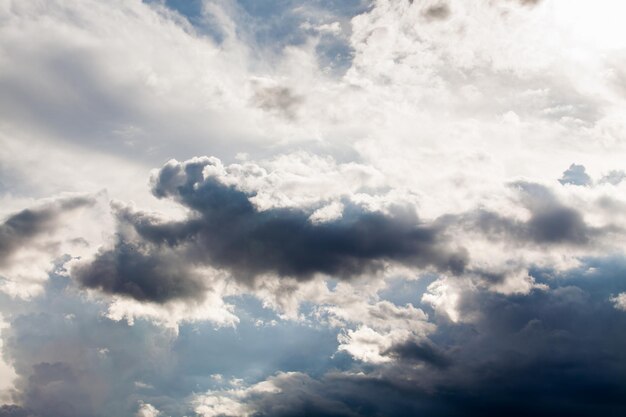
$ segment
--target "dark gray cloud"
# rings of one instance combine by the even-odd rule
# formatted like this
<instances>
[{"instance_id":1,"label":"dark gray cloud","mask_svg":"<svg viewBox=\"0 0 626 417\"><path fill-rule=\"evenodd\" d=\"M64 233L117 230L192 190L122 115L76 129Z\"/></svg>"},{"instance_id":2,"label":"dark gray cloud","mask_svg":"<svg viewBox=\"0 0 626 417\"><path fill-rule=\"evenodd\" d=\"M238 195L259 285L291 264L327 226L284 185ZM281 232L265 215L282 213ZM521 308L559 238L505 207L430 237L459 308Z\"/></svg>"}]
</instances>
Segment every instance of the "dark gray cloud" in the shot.
<instances>
[{"instance_id":1,"label":"dark gray cloud","mask_svg":"<svg viewBox=\"0 0 626 417\"><path fill-rule=\"evenodd\" d=\"M182 163L168 163L153 179L153 192L156 197L173 199L192 211L187 220L176 222L160 222L151 216L122 209L116 213L121 228L113 248L101 251L93 262L76 267L72 273L83 285L113 293L125 294L140 300L164 301L198 294L200 281L188 278L185 272L193 266L204 265L230 270L236 279L249 282L260 274L271 273L306 280L319 273L345 278L381 269L386 261L436 269L457 274L462 273L468 260L465 251L451 249L438 227L420 222L412 208L396 207L391 214L368 211L348 203L342 218L324 223L314 223L308 220L314 208L277 208L261 211L254 207L249 195L211 175L205 178L203 172L215 163L208 157Z\"/></svg>"},{"instance_id":2,"label":"dark gray cloud","mask_svg":"<svg viewBox=\"0 0 626 417\"><path fill-rule=\"evenodd\" d=\"M118 237L115 247L115 251L100 251L96 259L88 266L80 265L73 269L73 275L78 278L83 285L90 288L97 288L105 292L113 294L123 294L141 301L150 301L163 302L176 298L194 298L202 296L204 287L185 263L181 261L173 251L161 250L157 246L146 243L129 243Z\"/></svg>"},{"instance_id":3,"label":"dark gray cloud","mask_svg":"<svg viewBox=\"0 0 626 417\"><path fill-rule=\"evenodd\" d=\"M626 323L626 314L613 308L608 300L611 293L623 291L626 286L622 279L626 264L623 258L605 258L588 261L582 268L570 271L558 280L551 277L554 271L534 271L536 278L551 286L549 290L534 291L527 295L504 295L476 289L463 291L460 307L462 316L474 315L475 319L468 323L458 324L441 321L429 344L410 342L392 348L397 361L374 369L364 368L362 373L330 372L318 379L296 376L285 377L279 394L268 393L244 399L261 416L291 416L304 415L313 408L316 415L402 416L411 415L452 416L562 416L620 416L626 412L626 388L623 383L626 373L624 346L626 337L621 330ZM411 366L410 357L417 363L429 363L436 366Z\"/></svg>"},{"instance_id":4,"label":"dark gray cloud","mask_svg":"<svg viewBox=\"0 0 626 417\"><path fill-rule=\"evenodd\" d=\"M567 170L563 172L563 176L558 181L564 185L569 184L583 186L590 186L592 183L591 177L587 174L584 166L572 163Z\"/></svg>"},{"instance_id":5,"label":"dark gray cloud","mask_svg":"<svg viewBox=\"0 0 626 417\"><path fill-rule=\"evenodd\" d=\"M419 342L411 340L393 346L385 352L383 352L384 355L389 356L401 361L420 362L439 368L445 368L450 366L451 362L446 353L442 351L430 342Z\"/></svg>"},{"instance_id":6,"label":"dark gray cloud","mask_svg":"<svg viewBox=\"0 0 626 417\"><path fill-rule=\"evenodd\" d=\"M25 209L17 213L10 215L0 226L0 265L3 265L10 261L11 256L18 250L32 243L34 239L53 231L58 227L59 217L64 214L75 209L95 204L95 199L88 197L72 197L58 200L38 207Z\"/></svg>"}]
</instances>

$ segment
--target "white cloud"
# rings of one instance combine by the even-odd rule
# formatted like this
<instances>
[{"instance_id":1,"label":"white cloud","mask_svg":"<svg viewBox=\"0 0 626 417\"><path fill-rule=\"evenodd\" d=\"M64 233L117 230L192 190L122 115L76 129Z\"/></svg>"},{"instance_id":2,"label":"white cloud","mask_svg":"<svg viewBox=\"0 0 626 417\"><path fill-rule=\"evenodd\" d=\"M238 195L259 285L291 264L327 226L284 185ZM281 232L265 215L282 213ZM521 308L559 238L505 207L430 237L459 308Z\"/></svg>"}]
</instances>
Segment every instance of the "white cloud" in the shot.
<instances>
[{"instance_id":1,"label":"white cloud","mask_svg":"<svg viewBox=\"0 0 626 417\"><path fill-rule=\"evenodd\" d=\"M140 402L140 406L139 409L135 415L135 417L156 417L158 416L162 414L152 405L148 403L146 403Z\"/></svg>"},{"instance_id":2,"label":"white cloud","mask_svg":"<svg viewBox=\"0 0 626 417\"><path fill-rule=\"evenodd\" d=\"M616 309L626 311L626 291L625 293L621 293L613 297L611 297L610 301L611 301Z\"/></svg>"},{"instance_id":3,"label":"white cloud","mask_svg":"<svg viewBox=\"0 0 626 417\"><path fill-rule=\"evenodd\" d=\"M446 277L440 279L435 281L428 286L428 290L422 297L423 302L431 304L437 313L443 314L453 322L460 322L461 318L458 304L460 300L460 291L456 289Z\"/></svg>"},{"instance_id":4,"label":"white cloud","mask_svg":"<svg viewBox=\"0 0 626 417\"><path fill-rule=\"evenodd\" d=\"M280 373L273 377L247 387L243 386L242 381L237 381L231 382L231 388L220 390L210 391L204 394L195 395L192 400L195 412L202 417L216 417L220 416L235 417L246 417L254 414L254 409L253 405L246 403L250 398L260 394L273 394L281 392L280 384L285 382L289 383L290 378L297 378L300 374L288 372L286 373Z\"/></svg>"},{"instance_id":5,"label":"white cloud","mask_svg":"<svg viewBox=\"0 0 626 417\"><path fill-rule=\"evenodd\" d=\"M323 223L329 221L335 220L341 218L343 211L344 207L341 203L337 202L333 202L321 208L312 213L309 219L312 223Z\"/></svg>"}]
</instances>

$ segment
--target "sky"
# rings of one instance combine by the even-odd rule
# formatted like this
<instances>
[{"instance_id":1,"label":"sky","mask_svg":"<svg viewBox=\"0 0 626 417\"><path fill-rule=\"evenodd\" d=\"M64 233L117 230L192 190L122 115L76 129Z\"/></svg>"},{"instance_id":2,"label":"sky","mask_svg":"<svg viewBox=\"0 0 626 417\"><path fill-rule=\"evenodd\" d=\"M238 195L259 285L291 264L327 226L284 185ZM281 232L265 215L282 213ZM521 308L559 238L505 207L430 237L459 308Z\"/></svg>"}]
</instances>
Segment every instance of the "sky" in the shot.
<instances>
[{"instance_id":1,"label":"sky","mask_svg":"<svg viewBox=\"0 0 626 417\"><path fill-rule=\"evenodd\" d=\"M601 0L0 0L0 417L187 417L626 416L626 99L626 2Z\"/></svg>"}]
</instances>

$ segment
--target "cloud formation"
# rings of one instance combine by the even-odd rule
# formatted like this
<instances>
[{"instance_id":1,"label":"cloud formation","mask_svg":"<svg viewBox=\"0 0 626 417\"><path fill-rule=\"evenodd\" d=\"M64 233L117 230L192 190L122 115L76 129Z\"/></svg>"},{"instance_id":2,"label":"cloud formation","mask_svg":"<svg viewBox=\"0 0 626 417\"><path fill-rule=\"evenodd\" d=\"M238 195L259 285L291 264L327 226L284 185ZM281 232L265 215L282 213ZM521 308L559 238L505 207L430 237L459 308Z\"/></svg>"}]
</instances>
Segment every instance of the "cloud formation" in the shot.
<instances>
[{"instance_id":1,"label":"cloud formation","mask_svg":"<svg viewBox=\"0 0 626 417\"><path fill-rule=\"evenodd\" d=\"M389 213L372 212L353 204L347 204L341 217L323 222L311 222L310 217L314 210L305 208L278 208L258 210L250 200L251 196L230 183L219 160L207 157L194 159L181 163L172 160L153 176L152 190L156 197L172 199L192 211L186 220L175 222L161 222L144 213L121 209L117 213L120 228L112 249L102 249L93 261L75 266L71 274L86 286L114 294L124 294L139 300L162 302L174 298L189 298L201 295L202 281L191 273L192 264L228 269L237 280L250 283L257 275L274 274L306 280L319 273L344 279L383 268L385 262L395 262L418 267L429 267L454 274L462 273L467 262L465 251L452 249L437 226L421 223L411 207L396 207Z\"/></svg>"},{"instance_id":2,"label":"cloud formation","mask_svg":"<svg viewBox=\"0 0 626 417\"><path fill-rule=\"evenodd\" d=\"M345 0L259 2L255 0L98 0L29 2L0 0L0 316L0 416L63 417L301 416L624 415L626 359L624 355L626 211L624 93L626 89L626 34L622 20L626 5L610 0L577 3L570 0L445 1Z\"/></svg>"},{"instance_id":3,"label":"cloud formation","mask_svg":"<svg viewBox=\"0 0 626 417\"><path fill-rule=\"evenodd\" d=\"M516 248L520 254L539 254L548 246L554 251L572 248L583 252L618 235L622 229L608 219L605 225L589 225L581 211L566 204L548 186L526 181L517 181L510 184L513 208L528 213L522 216L499 213L485 208L473 208L461 214L445 214L429 221L420 220L412 203L396 201L392 191L377 197L361 193L357 199L331 193L328 200L302 199L298 203L276 195L277 177L252 162L225 166L217 158L201 157L182 162L171 161L152 175L151 186L154 197L176 203L186 210L186 215L175 220L115 203L113 209L118 229L110 244L102 247L93 259L85 259L72 265L72 276L84 286L142 301L162 304L174 300L193 300L200 303L216 283L212 277L219 271L225 271L236 281L250 288L257 286L260 277L277 276L304 282L321 275L343 280L384 271L394 265L460 276L464 274L479 276L483 283L507 291L527 291L534 285L531 277L522 272L529 267L508 255L485 262L485 257L475 249L477 243ZM367 201L381 197L385 203L374 208Z\"/></svg>"}]
</instances>

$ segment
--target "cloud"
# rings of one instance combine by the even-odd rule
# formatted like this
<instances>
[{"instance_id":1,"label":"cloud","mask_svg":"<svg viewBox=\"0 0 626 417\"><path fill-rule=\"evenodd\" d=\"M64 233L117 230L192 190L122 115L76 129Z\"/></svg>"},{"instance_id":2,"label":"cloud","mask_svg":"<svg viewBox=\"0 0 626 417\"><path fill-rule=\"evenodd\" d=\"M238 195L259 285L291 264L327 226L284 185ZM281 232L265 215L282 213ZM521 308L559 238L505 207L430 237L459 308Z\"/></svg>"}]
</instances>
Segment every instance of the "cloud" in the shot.
<instances>
[{"instance_id":1,"label":"cloud","mask_svg":"<svg viewBox=\"0 0 626 417\"><path fill-rule=\"evenodd\" d=\"M612 245L612 236L620 235L620 227L611 223L590 225L581 211L568 205L552 189L537 183L521 181L510 182L511 199L502 213L484 208L474 208L458 214L446 214L429 221L421 221L414 209L415 201L398 199L398 193L383 187L369 193L360 183L369 183L375 174L358 171L358 179L332 189L324 186L327 177L330 185L338 173L357 172L356 167L333 166L314 158L298 162L277 158L271 171L251 161L225 166L216 158L201 157L182 162L172 161L153 173L151 181L152 192L157 198L175 203L187 211L173 220L117 203L112 205L118 231L109 244L101 247L95 256L71 264L72 276L85 287L143 302L160 304L188 302L201 305L210 293L219 298L215 290L226 275L253 291L259 291L257 283L273 275L301 282L308 281L319 275L341 279L350 279L400 266L455 275L470 274L495 291L524 293L540 286L527 273L529 258L551 265L558 261L546 257L543 248L551 247L553 252L573 248L582 254L600 244ZM291 190L299 183L317 186L327 194L298 193ZM517 254L509 254L505 251L485 257L484 248L495 245L502 248L516 248ZM329 170L319 180L303 179L313 167ZM284 291L280 286L272 291Z\"/></svg>"},{"instance_id":2,"label":"cloud","mask_svg":"<svg viewBox=\"0 0 626 417\"><path fill-rule=\"evenodd\" d=\"M620 278L624 267L624 258L598 258L556 279L551 278L552 270L539 274L550 286L549 290L534 291L525 296L500 294L458 283L460 315L473 318L465 323L450 325L440 324L428 341L410 341L397 344L387 351L391 360L374 367L329 372L316 378L298 373L279 373L263 381L244 388L217 390L196 396L196 404L211 404L228 397L232 407L246 411L241 415L301 415L313 409L316 415L398 416L422 414L444 416L469 415L551 415L555 413L579 416L599 414L621 414L624 410L622 379L626 370L621 364L623 336L616 334L626 318L609 303L606 295L625 285Z\"/></svg>"},{"instance_id":3,"label":"cloud","mask_svg":"<svg viewBox=\"0 0 626 417\"><path fill-rule=\"evenodd\" d=\"M611 228L598 228L587 224L579 211L562 203L550 189L540 184L520 181L511 183L511 187L517 191L520 198L519 204L530 212L530 217L526 220L520 220L482 209L475 210L463 215L459 222L472 230L479 230L487 237L493 239L505 239L518 244L533 243L541 245L584 245L589 243L594 239L611 230Z\"/></svg>"},{"instance_id":4,"label":"cloud","mask_svg":"<svg viewBox=\"0 0 626 417\"><path fill-rule=\"evenodd\" d=\"M59 227L59 218L75 209L92 205L96 202L92 197L71 197L62 199L56 201L36 208L26 209L11 215L0 225L0 266L6 266L11 260L13 254L28 245L33 243L34 240L42 235L49 234Z\"/></svg>"},{"instance_id":5,"label":"cloud","mask_svg":"<svg viewBox=\"0 0 626 417\"><path fill-rule=\"evenodd\" d=\"M83 236L90 236L91 224L88 217L83 215L83 209L95 206L99 197L81 195L54 199L9 215L0 225L0 291L16 297L30 297L42 291L42 285L60 257L71 251L77 254L85 252L89 245ZM69 214L74 214L73 219L69 220Z\"/></svg>"},{"instance_id":6,"label":"cloud","mask_svg":"<svg viewBox=\"0 0 626 417\"><path fill-rule=\"evenodd\" d=\"M207 148L206 137L212 137L210 148L232 155L241 150L239 144L247 143L246 148L249 153L256 146L251 143L265 134L237 121L243 113L254 116L249 106L251 73L238 64L257 61L253 53L254 45L245 44L232 29L234 23L224 11L226 4L206 3L206 21L213 15L218 15L212 21L215 31L226 33L221 44L206 36L161 2L136 2L111 5L94 1L77 5L54 0L45 4L33 4L2 8L0 13L5 24L0 37L0 50L11 57L0 76L0 84L6 93L0 100L3 122L11 125L12 132L41 141L41 146L53 150L61 147L113 156L136 165L161 162L172 156L188 157ZM38 37L40 19L48 20L48 36L45 40ZM22 139L4 129L7 143L12 144ZM224 132L224 140L217 140L216 128ZM121 60L129 64L122 69L114 63ZM153 42L159 45L160 52L150 49ZM184 60L189 65L179 66Z\"/></svg>"},{"instance_id":7,"label":"cloud","mask_svg":"<svg viewBox=\"0 0 626 417\"><path fill-rule=\"evenodd\" d=\"M152 185L155 197L172 199L191 211L187 219L175 222L161 222L149 215L124 209L117 210L119 232L112 248L100 250L94 260L74 266L71 274L85 286L114 294L122 294L141 300L164 302L170 299L200 297L203 289L202 277L191 272L193 264L228 269L237 280L250 283L258 275L273 274L307 280L319 273L344 279L382 269L386 261L426 268L430 267L456 274L463 272L467 260L464 251L452 249L442 237L437 226L421 223L411 207L396 207L388 214L367 210L355 204L346 205L341 217L323 222L312 222L308 219L315 210L308 208L273 208L259 211L251 201L251 194L238 190L234 178L227 176L219 159L204 157L181 163L172 160L154 175Z\"/></svg>"},{"instance_id":8,"label":"cloud","mask_svg":"<svg viewBox=\"0 0 626 417\"><path fill-rule=\"evenodd\" d=\"M520 4L521 4L525 6L534 6L539 4L542 0L519 0Z\"/></svg>"},{"instance_id":9,"label":"cloud","mask_svg":"<svg viewBox=\"0 0 626 417\"><path fill-rule=\"evenodd\" d=\"M0 53L4 58L0 78L0 206L7 215L0 227L0 309L9 326L2 329L3 356L16 374L11 405L0 407L0 416L69 417L160 415L250 416L567 415L624 415L624 218L623 156L626 127L623 117L622 6L558 0L376 1L261 2L247 0L6 2L0 8ZM32 205L32 200L65 192L92 192L106 187L114 202L90 224L79 217L80 209L54 212L58 201ZM153 175L151 192L144 184L147 170L176 157ZM214 158L188 158L205 154L220 155L225 164ZM588 173L608 173L593 182Z\"/></svg>"},{"instance_id":10,"label":"cloud","mask_svg":"<svg viewBox=\"0 0 626 417\"><path fill-rule=\"evenodd\" d=\"M431 343L426 342L418 343L412 340L394 345L384 353L391 356L395 359L402 361L413 361L422 362L438 368L445 368L450 366L450 360L445 353Z\"/></svg>"},{"instance_id":11,"label":"cloud","mask_svg":"<svg viewBox=\"0 0 626 417\"><path fill-rule=\"evenodd\" d=\"M449 5L446 3L437 3L428 7L423 11L423 15L430 20L443 20L447 19L450 15L451 11Z\"/></svg>"},{"instance_id":12,"label":"cloud","mask_svg":"<svg viewBox=\"0 0 626 417\"><path fill-rule=\"evenodd\" d=\"M600 179L600 183L606 183L617 186L618 185L625 179L626 179L626 172L619 170L613 170L611 171Z\"/></svg>"},{"instance_id":13,"label":"cloud","mask_svg":"<svg viewBox=\"0 0 626 417\"><path fill-rule=\"evenodd\" d=\"M297 108L302 99L302 98L294 94L290 88L277 86L270 86L268 87L258 88L255 92L252 100L253 104L266 111L274 112L289 119L295 119L297 112Z\"/></svg>"},{"instance_id":14,"label":"cloud","mask_svg":"<svg viewBox=\"0 0 626 417\"><path fill-rule=\"evenodd\" d=\"M282 321L270 310L263 308L258 300L242 297L230 298L241 318L236 328L216 326L210 318L200 318L196 321L181 320L176 329L153 322L150 318L136 317L132 325L107 318L109 306L99 299L80 291L76 282L67 277L53 274L46 283L46 291L30 301L0 299L9 326L2 330L3 355L15 368L17 375L10 400L37 417L114 416L132 417L137 413L141 403L150 404L165 416L180 417L193 414L187 401L192 392L204 391L220 382L211 376L220 372L226 382L234 378L259 379L285 366L305 373L327 368L334 361L330 356L336 351L336 331L301 323ZM254 325L259 318L278 321L275 325L267 326Z\"/></svg>"},{"instance_id":15,"label":"cloud","mask_svg":"<svg viewBox=\"0 0 626 417\"><path fill-rule=\"evenodd\" d=\"M72 274L85 286L91 288L97 288L107 293L126 295L140 301L164 302L168 300L180 298L201 298L205 289L200 277L194 275L184 262L179 261L177 254L172 251L162 251L151 245L142 243L132 244L118 238L115 244L115 251L102 251L97 254L95 260L88 265L81 265L73 267Z\"/></svg>"},{"instance_id":16,"label":"cloud","mask_svg":"<svg viewBox=\"0 0 626 417\"><path fill-rule=\"evenodd\" d=\"M156 417L161 414L160 413L155 407L150 404L141 402L140 405L139 409L135 415L137 417Z\"/></svg>"},{"instance_id":17,"label":"cloud","mask_svg":"<svg viewBox=\"0 0 626 417\"><path fill-rule=\"evenodd\" d=\"M615 296L610 298L610 301L614 304L615 308L621 310L626 311L626 291L625 293L621 293Z\"/></svg>"},{"instance_id":18,"label":"cloud","mask_svg":"<svg viewBox=\"0 0 626 417\"><path fill-rule=\"evenodd\" d=\"M304 374L296 372L289 372L285 373L279 373L267 380L242 390L220 391L195 396L194 402L196 413L203 417L216 417L220 415L231 416L276 416L285 417L306 414L320 416L346 416L353 417L361 414L351 411L348 406L330 396L326 396L321 383Z\"/></svg>"},{"instance_id":19,"label":"cloud","mask_svg":"<svg viewBox=\"0 0 626 417\"><path fill-rule=\"evenodd\" d=\"M2 405L0 408L0 417L35 417L29 411L19 406L15 405Z\"/></svg>"}]
</instances>

